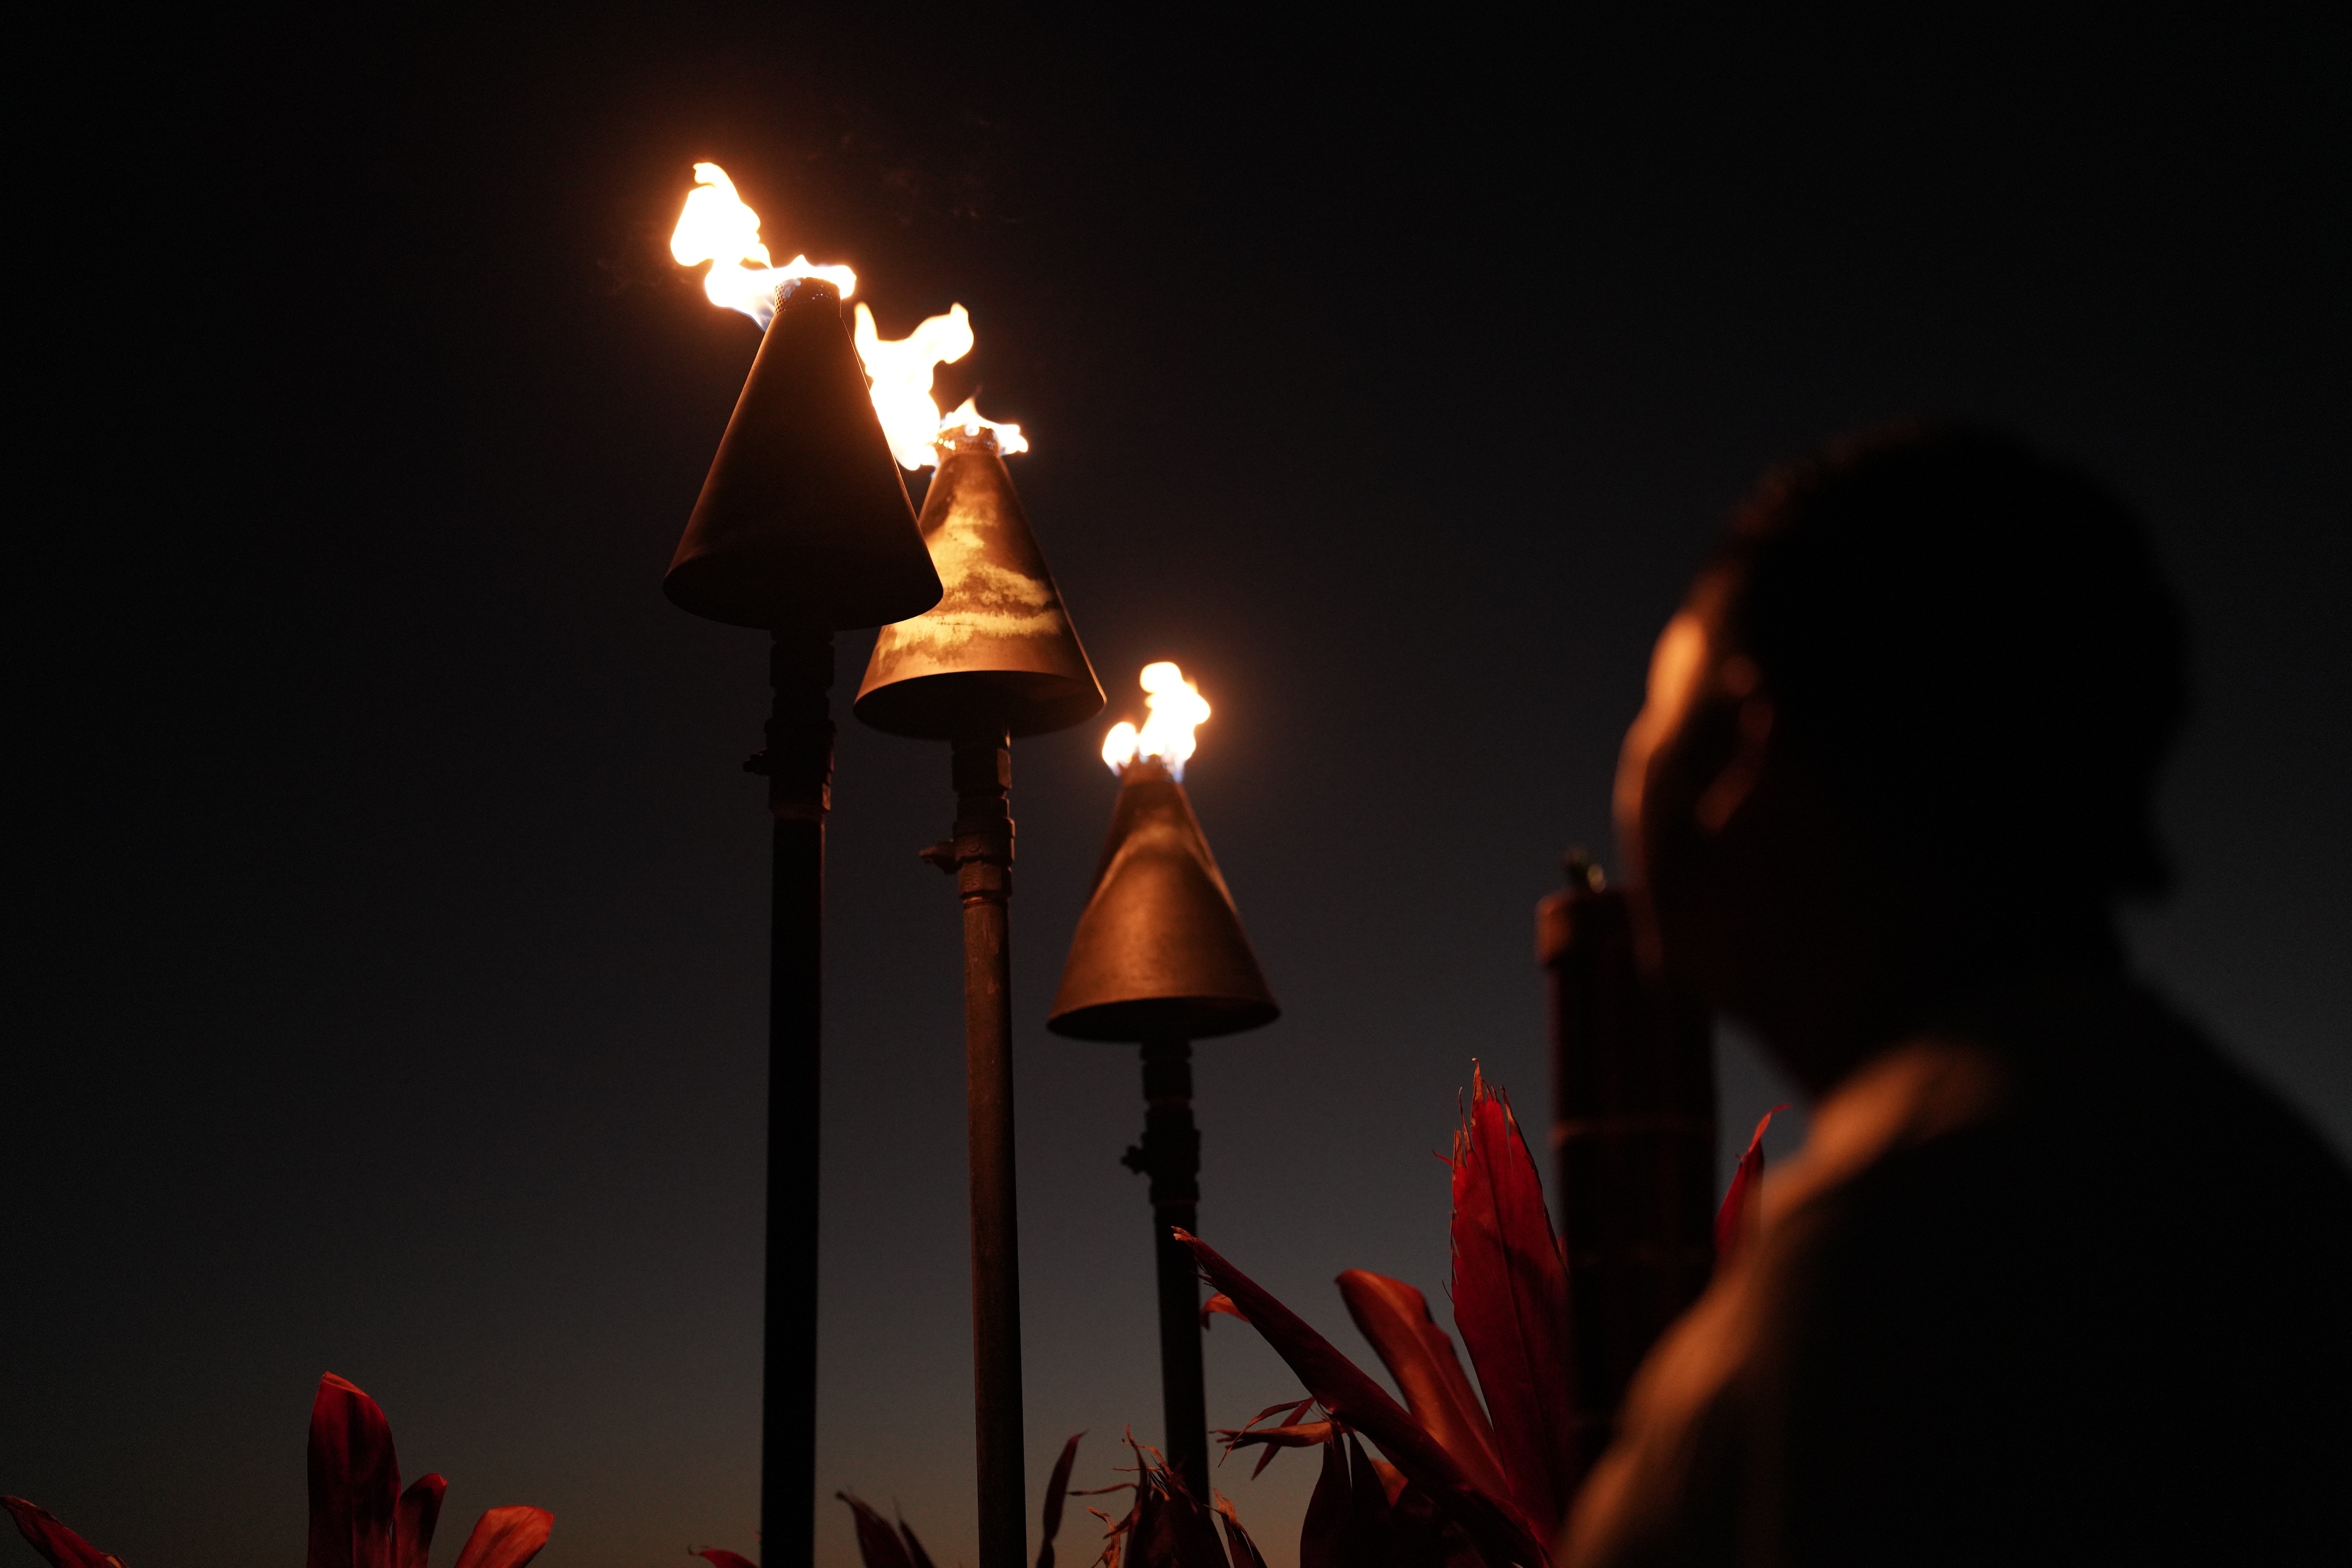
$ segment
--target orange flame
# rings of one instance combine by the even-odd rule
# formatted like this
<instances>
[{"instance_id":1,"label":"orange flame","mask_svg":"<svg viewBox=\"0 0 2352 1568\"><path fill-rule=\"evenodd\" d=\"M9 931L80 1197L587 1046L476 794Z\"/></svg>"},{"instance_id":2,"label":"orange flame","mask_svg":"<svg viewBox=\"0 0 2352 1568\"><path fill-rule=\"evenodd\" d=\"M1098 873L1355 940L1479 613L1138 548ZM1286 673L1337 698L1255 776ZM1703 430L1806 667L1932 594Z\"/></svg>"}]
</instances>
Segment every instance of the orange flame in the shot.
<instances>
[{"instance_id":1,"label":"orange flame","mask_svg":"<svg viewBox=\"0 0 2352 1568\"><path fill-rule=\"evenodd\" d=\"M935 443L952 433L992 432L1002 455L1027 452L1030 445L1017 424L996 423L981 416L971 397L943 419L931 394L936 365L961 360L976 342L965 307L955 303L947 315L927 318L905 340L882 340L868 307L861 302L856 309L855 343L869 380L869 393L894 455L909 471L936 464ZM802 255L782 267L774 267L760 234L761 219L740 197L730 179L717 163L703 162L694 165L697 186L688 193L671 239L672 255L682 267L710 263L704 287L712 303L745 313L764 329L772 319L781 289L803 277L832 282L845 299L856 292L856 274L846 267L813 265Z\"/></svg>"},{"instance_id":2,"label":"orange flame","mask_svg":"<svg viewBox=\"0 0 2352 1568\"><path fill-rule=\"evenodd\" d=\"M1030 449L1018 426L989 421L979 414L972 398L943 419L931 394L937 364L956 362L971 352L976 341L966 308L958 303L946 315L926 318L905 340L882 340L869 308L861 302L856 311L855 342L871 381L870 394L892 452L906 469L916 470L936 464L935 444L954 430L976 435L982 428L995 433L1001 453L1008 455Z\"/></svg>"},{"instance_id":3,"label":"orange flame","mask_svg":"<svg viewBox=\"0 0 2352 1568\"><path fill-rule=\"evenodd\" d=\"M1210 716L1211 708L1192 684L1185 680L1177 664L1162 661L1145 665L1139 675L1139 685L1146 694L1147 719L1140 728L1129 721L1120 721L1107 734L1102 749L1103 758L1115 773L1121 773L1142 758L1162 760L1172 777L1181 781L1185 763L1196 749L1194 728Z\"/></svg>"},{"instance_id":4,"label":"orange flame","mask_svg":"<svg viewBox=\"0 0 2352 1568\"><path fill-rule=\"evenodd\" d=\"M740 200L731 181L718 164L701 162L694 166L697 186L688 195L671 239L672 254L681 267L711 263L704 286L713 304L740 311L765 328L773 316L780 289L803 277L816 277L834 284L845 299L856 291L856 274L846 267L811 264L803 254L780 268L772 265L769 250L760 237L760 216Z\"/></svg>"}]
</instances>

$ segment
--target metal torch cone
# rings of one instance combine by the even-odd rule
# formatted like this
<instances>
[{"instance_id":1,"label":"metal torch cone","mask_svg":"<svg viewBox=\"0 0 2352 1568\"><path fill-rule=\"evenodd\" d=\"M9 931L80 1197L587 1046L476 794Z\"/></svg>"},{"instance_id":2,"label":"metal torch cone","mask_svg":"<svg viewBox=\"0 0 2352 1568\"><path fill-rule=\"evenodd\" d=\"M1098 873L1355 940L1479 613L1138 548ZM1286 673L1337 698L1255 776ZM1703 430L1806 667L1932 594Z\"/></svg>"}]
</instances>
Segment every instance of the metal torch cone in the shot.
<instances>
[{"instance_id":1,"label":"metal torch cone","mask_svg":"<svg viewBox=\"0 0 2352 1568\"><path fill-rule=\"evenodd\" d=\"M709 619L748 627L833 630L877 625L915 615L940 601L940 582L916 529L902 479L867 394L866 376L841 316L838 292L827 282L805 278L789 288L768 329L667 573L664 591L677 606Z\"/></svg>"},{"instance_id":2,"label":"metal torch cone","mask_svg":"<svg viewBox=\"0 0 2352 1568\"><path fill-rule=\"evenodd\" d=\"M817 1264L824 838L835 734L827 695L834 675L833 632L913 615L940 598L940 583L920 540L831 285L806 279L784 297L764 338L663 587L675 604L710 620L772 630L771 678L774 695L765 748L744 766L767 778L773 836L761 1501L761 1533L771 1568L800 1568L813 1562L815 1494Z\"/></svg>"},{"instance_id":3,"label":"metal torch cone","mask_svg":"<svg viewBox=\"0 0 2352 1568\"><path fill-rule=\"evenodd\" d=\"M919 616L883 628L855 704L860 721L889 734L953 741L988 731L1019 737L1065 729L1097 716L1105 705L1104 694L1067 614L991 431L946 434L918 526L944 588L937 605Z\"/></svg>"},{"instance_id":4,"label":"metal torch cone","mask_svg":"<svg viewBox=\"0 0 2352 1568\"><path fill-rule=\"evenodd\" d=\"M1026 1539L1008 924L1014 827L1009 812L1010 740L1080 724L1101 711L1105 699L1031 529L991 431L945 434L919 525L945 587L938 607L880 632L855 706L860 721L888 733L951 742L951 779L959 802L953 838L925 852L925 859L956 877L963 912L980 1563L982 1568L1022 1568Z\"/></svg>"},{"instance_id":5,"label":"metal torch cone","mask_svg":"<svg viewBox=\"0 0 2352 1568\"><path fill-rule=\"evenodd\" d=\"M1192 1260L1171 1232L1198 1232L1199 1136L1192 1108L1191 1041L1259 1028L1279 1016L1230 893L1181 784L1159 760L1145 758L1128 768L1089 899L1074 937L1047 1028L1076 1039L1140 1043L1147 1114L1143 1141L1124 1156L1129 1168L1150 1176L1158 1287L1165 1450L1169 1463L1197 1497L1207 1498L1208 1461L1199 1291Z\"/></svg>"}]
</instances>

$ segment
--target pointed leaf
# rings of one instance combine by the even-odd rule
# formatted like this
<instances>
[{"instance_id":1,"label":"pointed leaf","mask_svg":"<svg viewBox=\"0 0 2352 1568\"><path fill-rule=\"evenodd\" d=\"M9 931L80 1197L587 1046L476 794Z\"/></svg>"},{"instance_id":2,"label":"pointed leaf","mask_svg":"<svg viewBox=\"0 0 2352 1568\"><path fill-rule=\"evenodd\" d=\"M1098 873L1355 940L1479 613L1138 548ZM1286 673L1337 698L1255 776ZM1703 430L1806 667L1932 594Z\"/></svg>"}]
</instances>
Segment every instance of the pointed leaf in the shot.
<instances>
[{"instance_id":1,"label":"pointed leaf","mask_svg":"<svg viewBox=\"0 0 2352 1568\"><path fill-rule=\"evenodd\" d=\"M1138 1460L1137 1502L1127 1529L1128 1552L1139 1568L1228 1568L1228 1560L1210 1511L1195 1500L1178 1477L1129 1436L1129 1442Z\"/></svg>"},{"instance_id":2,"label":"pointed leaf","mask_svg":"<svg viewBox=\"0 0 2352 1568\"><path fill-rule=\"evenodd\" d=\"M1390 1458L1482 1540L1491 1543L1508 1559L1532 1563L1548 1563L1548 1555L1528 1519L1508 1500L1483 1492L1444 1448L1394 1399L1289 1309L1197 1238L1179 1229L1178 1237L1191 1249L1209 1281L1241 1304L1250 1322L1332 1415L1378 1443Z\"/></svg>"},{"instance_id":3,"label":"pointed leaf","mask_svg":"<svg viewBox=\"0 0 2352 1568\"><path fill-rule=\"evenodd\" d=\"M544 1547L551 1532L553 1515L549 1511L528 1505L511 1505L487 1510L478 1521L453 1568L519 1568L531 1561Z\"/></svg>"},{"instance_id":4,"label":"pointed leaf","mask_svg":"<svg viewBox=\"0 0 2352 1568\"><path fill-rule=\"evenodd\" d=\"M1478 1377L1512 1496L1539 1538L1549 1540L1559 1525L1579 1472L1570 1403L1566 1276L1543 1199L1540 1178L1505 1096L1489 1090L1475 1070L1468 1120L1456 1134L1453 1161L1454 1316Z\"/></svg>"},{"instance_id":5,"label":"pointed leaf","mask_svg":"<svg viewBox=\"0 0 2352 1568\"><path fill-rule=\"evenodd\" d=\"M1750 1142L1738 1164L1714 1226L1717 1269L1724 1268L1737 1255L1745 1239L1755 1191L1762 1177L1765 1166L1763 1139L1771 1119L1785 1104L1769 1109L1756 1125Z\"/></svg>"},{"instance_id":6,"label":"pointed leaf","mask_svg":"<svg viewBox=\"0 0 2352 1568\"><path fill-rule=\"evenodd\" d=\"M913 1568L934 1568L934 1564L911 1527L900 1517L898 1521L898 1526Z\"/></svg>"},{"instance_id":7,"label":"pointed leaf","mask_svg":"<svg viewBox=\"0 0 2352 1568\"><path fill-rule=\"evenodd\" d=\"M1055 1568L1054 1544L1061 1523L1076 1456L1084 1431L1068 1437L1051 1472L1045 1498L1042 1521L1042 1542L1037 1560L1037 1568Z\"/></svg>"},{"instance_id":8,"label":"pointed leaf","mask_svg":"<svg viewBox=\"0 0 2352 1568\"><path fill-rule=\"evenodd\" d=\"M1339 1287L1354 1321L1402 1391L1409 1410L1483 1489L1498 1497L1510 1494L1492 1428L1461 1364L1452 1339L1434 1322L1423 1293L1408 1283L1365 1270L1350 1270L1339 1276Z\"/></svg>"},{"instance_id":9,"label":"pointed leaf","mask_svg":"<svg viewBox=\"0 0 2352 1568\"><path fill-rule=\"evenodd\" d=\"M309 1437L310 1530L308 1568L394 1568L394 1521L399 1492L397 1463L388 1423L377 1404L351 1382L331 1373L322 1375L315 1396Z\"/></svg>"},{"instance_id":10,"label":"pointed leaf","mask_svg":"<svg viewBox=\"0 0 2352 1568\"><path fill-rule=\"evenodd\" d=\"M1268 1568L1265 1559L1240 1521L1232 1502L1220 1493L1215 1495L1214 1503L1224 1531L1230 1568Z\"/></svg>"},{"instance_id":11,"label":"pointed leaf","mask_svg":"<svg viewBox=\"0 0 2352 1568\"><path fill-rule=\"evenodd\" d=\"M1344 1438L1350 1475L1349 1563L1362 1568L1388 1568L1393 1558L1395 1543L1387 1487L1352 1432Z\"/></svg>"},{"instance_id":12,"label":"pointed leaf","mask_svg":"<svg viewBox=\"0 0 2352 1568\"><path fill-rule=\"evenodd\" d=\"M1227 1456L1243 1447L1262 1445L1265 1450L1250 1474L1254 1480L1283 1448L1318 1446L1331 1441L1339 1429L1334 1422L1326 1421L1265 1427L1253 1427L1238 1430L1221 1430L1214 1434L1224 1441Z\"/></svg>"},{"instance_id":13,"label":"pointed leaf","mask_svg":"<svg viewBox=\"0 0 2352 1568\"><path fill-rule=\"evenodd\" d=\"M1212 1316L1221 1314L1233 1316L1245 1322L1246 1319L1226 1293L1213 1293L1200 1309L1200 1322L1204 1332L1210 1328Z\"/></svg>"},{"instance_id":14,"label":"pointed leaf","mask_svg":"<svg viewBox=\"0 0 2352 1568\"><path fill-rule=\"evenodd\" d=\"M1264 1427L1254 1427L1232 1431L1221 1430L1217 1435L1225 1439L1228 1449L1264 1444L1282 1448L1297 1448L1316 1446L1331 1440L1335 1435L1334 1422L1327 1421L1290 1424Z\"/></svg>"},{"instance_id":15,"label":"pointed leaf","mask_svg":"<svg viewBox=\"0 0 2352 1568\"><path fill-rule=\"evenodd\" d=\"M1300 1568L1360 1568L1349 1555L1353 1494L1342 1445L1331 1442L1323 1448L1321 1472L1310 1498L1301 1530L1298 1556Z\"/></svg>"},{"instance_id":16,"label":"pointed leaf","mask_svg":"<svg viewBox=\"0 0 2352 1568\"><path fill-rule=\"evenodd\" d=\"M55 1568L122 1568L118 1560L98 1550L47 1511L22 1498L0 1496L0 1506L7 1509L23 1538Z\"/></svg>"},{"instance_id":17,"label":"pointed leaf","mask_svg":"<svg viewBox=\"0 0 2352 1568\"><path fill-rule=\"evenodd\" d=\"M394 1568L427 1568L430 1547L447 1483L442 1476L432 1472L411 1485L399 1498L395 1511L394 1545Z\"/></svg>"},{"instance_id":18,"label":"pointed leaf","mask_svg":"<svg viewBox=\"0 0 2352 1568\"><path fill-rule=\"evenodd\" d=\"M898 1531L866 1502L845 1490L835 1495L852 1510L859 1550L865 1568L914 1568L913 1561Z\"/></svg>"}]
</instances>

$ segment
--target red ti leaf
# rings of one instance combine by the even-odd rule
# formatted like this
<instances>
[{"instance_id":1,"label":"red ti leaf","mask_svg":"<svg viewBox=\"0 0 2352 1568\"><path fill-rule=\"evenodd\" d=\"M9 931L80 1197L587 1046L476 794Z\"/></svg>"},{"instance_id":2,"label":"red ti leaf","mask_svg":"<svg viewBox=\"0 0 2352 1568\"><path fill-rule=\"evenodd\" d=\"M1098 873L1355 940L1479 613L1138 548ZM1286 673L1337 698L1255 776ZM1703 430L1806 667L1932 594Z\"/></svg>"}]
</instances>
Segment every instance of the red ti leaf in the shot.
<instances>
[{"instance_id":1,"label":"red ti leaf","mask_svg":"<svg viewBox=\"0 0 2352 1568\"><path fill-rule=\"evenodd\" d=\"M553 1516L549 1511L527 1505L512 1505L487 1510L478 1521L453 1568L519 1568L531 1561L544 1547L551 1533Z\"/></svg>"},{"instance_id":2,"label":"red ti leaf","mask_svg":"<svg viewBox=\"0 0 2352 1568\"><path fill-rule=\"evenodd\" d=\"M394 1568L427 1568L430 1546L447 1483L443 1477L436 1473L425 1475L401 1494L395 1509L394 1533Z\"/></svg>"},{"instance_id":3,"label":"red ti leaf","mask_svg":"<svg viewBox=\"0 0 2352 1568\"><path fill-rule=\"evenodd\" d=\"M1138 1461L1134 1508L1113 1533L1125 1532L1125 1549L1115 1558L1107 1552L1108 1561L1131 1560L1137 1568L1228 1568L1228 1559L1212 1515L1166 1467L1150 1457L1129 1435L1128 1441Z\"/></svg>"},{"instance_id":4,"label":"red ti leaf","mask_svg":"<svg viewBox=\"0 0 2352 1568\"><path fill-rule=\"evenodd\" d=\"M1363 1568L1384 1568L1392 1560L1395 1547L1387 1480L1375 1467L1351 1432L1334 1447L1345 1446L1350 1474L1350 1549L1348 1561Z\"/></svg>"},{"instance_id":5,"label":"red ti leaf","mask_svg":"<svg viewBox=\"0 0 2352 1568\"><path fill-rule=\"evenodd\" d=\"M22 1498L0 1496L0 1506L8 1510L22 1537L55 1568L122 1568L119 1560L98 1550L47 1511Z\"/></svg>"},{"instance_id":6,"label":"red ti leaf","mask_svg":"<svg viewBox=\"0 0 2352 1568\"><path fill-rule=\"evenodd\" d=\"M1338 1283L1351 1317L1403 1392L1408 1409L1482 1489L1498 1497L1510 1495L1493 1430L1464 1370L1451 1338L1434 1322L1423 1293L1408 1283L1365 1270L1352 1269L1339 1275Z\"/></svg>"},{"instance_id":7,"label":"red ti leaf","mask_svg":"<svg viewBox=\"0 0 2352 1568\"><path fill-rule=\"evenodd\" d=\"M1044 1502L1042 1523L1042 1540L1036 1568L1054 1568L1055 1560L1054 1544L1061 1523L1076 1455L1084 1432L1068 1437L1051 1472Z\"/></svg>"},{"instance_id":8,"label":"red ti leaf","mask_svg":"<svg viewBox=\"0 0 2352 1568\"><path fill-rule=\"evenodd\" d=\"M310 1517L308 1568L393 1568L398 1471L392 1435L381 1407L354 1385L331 1373L322 1375L314 1399L308 1448Z\"/></svg>"},{"instance_id":9,"label":"red ti leaf","mask_svg":"<svg viewBox=\"0 0 2352 1568\"><path fill-rule=\"evenodd\" d=\"M1756 1187L1760 1183L1766 1164L1762 1142L1771 1119L1785 1104L1769 1109L1757 1124L1748 1145L1738 1164L1715 1223L1715 1238L1717 1269L1724 1267L1736 1256L1745 1239Z\"/></svg>"},{"instance_id":10,"label":"red ti leaf","mask_svg":"<svg viewBox=\"0 0 2352 1568\"><path fill-rule=\"evenodd\" d=\"M1203 1242L1179 1228L1177 1238L1189 1247L1212 1283L1233 1297L1251 1323L1293 1370L1308 1390L1334 1416L1376 1441L1394 1463L1479 1539L1494 1545L1507 1560L1538 1564L1549 1563L1540 1534L1510 1500L1494 1497L1480 1490L1439 1442L1383 1389L1285 1305Z\"/></svg>"},{"instance_id":11,"label":"red ti leaf","mask_svg":"<svg viewBox=\"0 0 2352 1568\"><path fill-rule=\"evenodd\" d=\"M1245 1322L1246 1319L1235 1305L1229 1295L1220 1292L1212 1295L1200 1309L1200 1319L1202 1329L1206 1331L1212 1326L1210 1321L1213 1315L1222 1314L1233 1316Z\"/></svg>"},{"instance_id":12,"label":"red ti leaf","mask_svg":"<svg viewBox=\"0 0 2352 1568\"><path fill-rule=\"evenodd\" d=\"M1232 1502L1220 1493L1215 1495L1214 1505L1225 1534L1230 1568L1269 1568L1265 1558L1239 1520Z\"/></svg>"},{"instance_id":13,"label":"red ti leaf","mask_svg":"<svg viewBox=\"0 0 2352 1568\"><path fill-rule=\"evenodd\" d=\"M861 1559L866 1568L914 1568L913 1561L898 1531L869 1505L845 1490L835 1495L852 1510Z\"/></svg>"},{"instance_id":14,"label":"red ti leaf","mask_svg":"<svg viewBox=\"0 0 2352 1568\"><path fill-rule=\"evenodd\" d=\"M901 1516L898 1521L898 1527L914 1568L934 1568L934 1564L916 1534Z\"/></svg>"},{"instance_id":15,"label":"red ti leaf","mask_svg":"<svg viewBox=\"0 0 2352 1568\"><path fill-rule=\"evenodd\" d=\"M1216 1435L1223 1438L1227 1454L1246 1446L1263 1446L1265 1450L1250 1475L1254 1480L1283 1448L1320 1446L1333 1440L1335 1423L1326 1421L1222 1431Z\"/></svg>"},{"instance_id":16,"label":"red ti leaf","mask_svg":"<svg viewBox=\"0 0 2352 1568\"><path fill-rule=\"evenodd\" d=\"M1467 1123L1456 1133L1453 1162L1453 1294L1455 1322L1479 1378L1511 1495L1538 1537L1548 1540L1558 1531L1579 1470L1570 1407L1566 1275L1544 1203L1539 1176L1505 1096L1488 1089L1475 1069Z\"/></svg>"},{"instance_id":17,"label":"red ti leaf","mask_svg":"<svg viewBox=\"0 0 2352 1568\"><path fill-rule=\"evenodd\" d=\"M1298 1556L1300 1568L1358 1568L1350 1553L1354 1504L1353 1490L1342 1446L1333 1441L1323 1446L1321 1471L1309 1500L1301 1531Z\"/></svg>"}]
</instances>

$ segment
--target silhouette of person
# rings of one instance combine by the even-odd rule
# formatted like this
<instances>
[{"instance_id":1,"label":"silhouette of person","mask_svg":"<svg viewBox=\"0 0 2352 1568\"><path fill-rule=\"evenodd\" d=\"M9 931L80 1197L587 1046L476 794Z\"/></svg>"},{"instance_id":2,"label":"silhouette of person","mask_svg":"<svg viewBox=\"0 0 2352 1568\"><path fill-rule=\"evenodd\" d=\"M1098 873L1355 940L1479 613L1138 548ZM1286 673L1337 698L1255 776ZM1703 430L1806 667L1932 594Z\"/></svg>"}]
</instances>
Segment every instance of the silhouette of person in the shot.
<instances>
[{"instance_id":1,"label":"silhouette of person","mask_svg":"<svg viewBox=\"0 0 2352 1568\"><path fill-rule=\"evenodd\" d=\"M2002 434L1965 427L1908 427L1864 437L1767 477L1657 643L1645 707L1624 741L1618 822L1646 951L1752 1029L1814 1103L1806 1146L1768 1177L1741 1244L1646 1361L1563 1535L1559 1562L1587 1565L2077 1563L2352 1563L2352 1176L2318 1136L2129 974L2115 925L2119 899L2164 888L2150 792L2188 706L2183 619L2134 517L2098 485Z\"/></svg>"}]
</instances>

